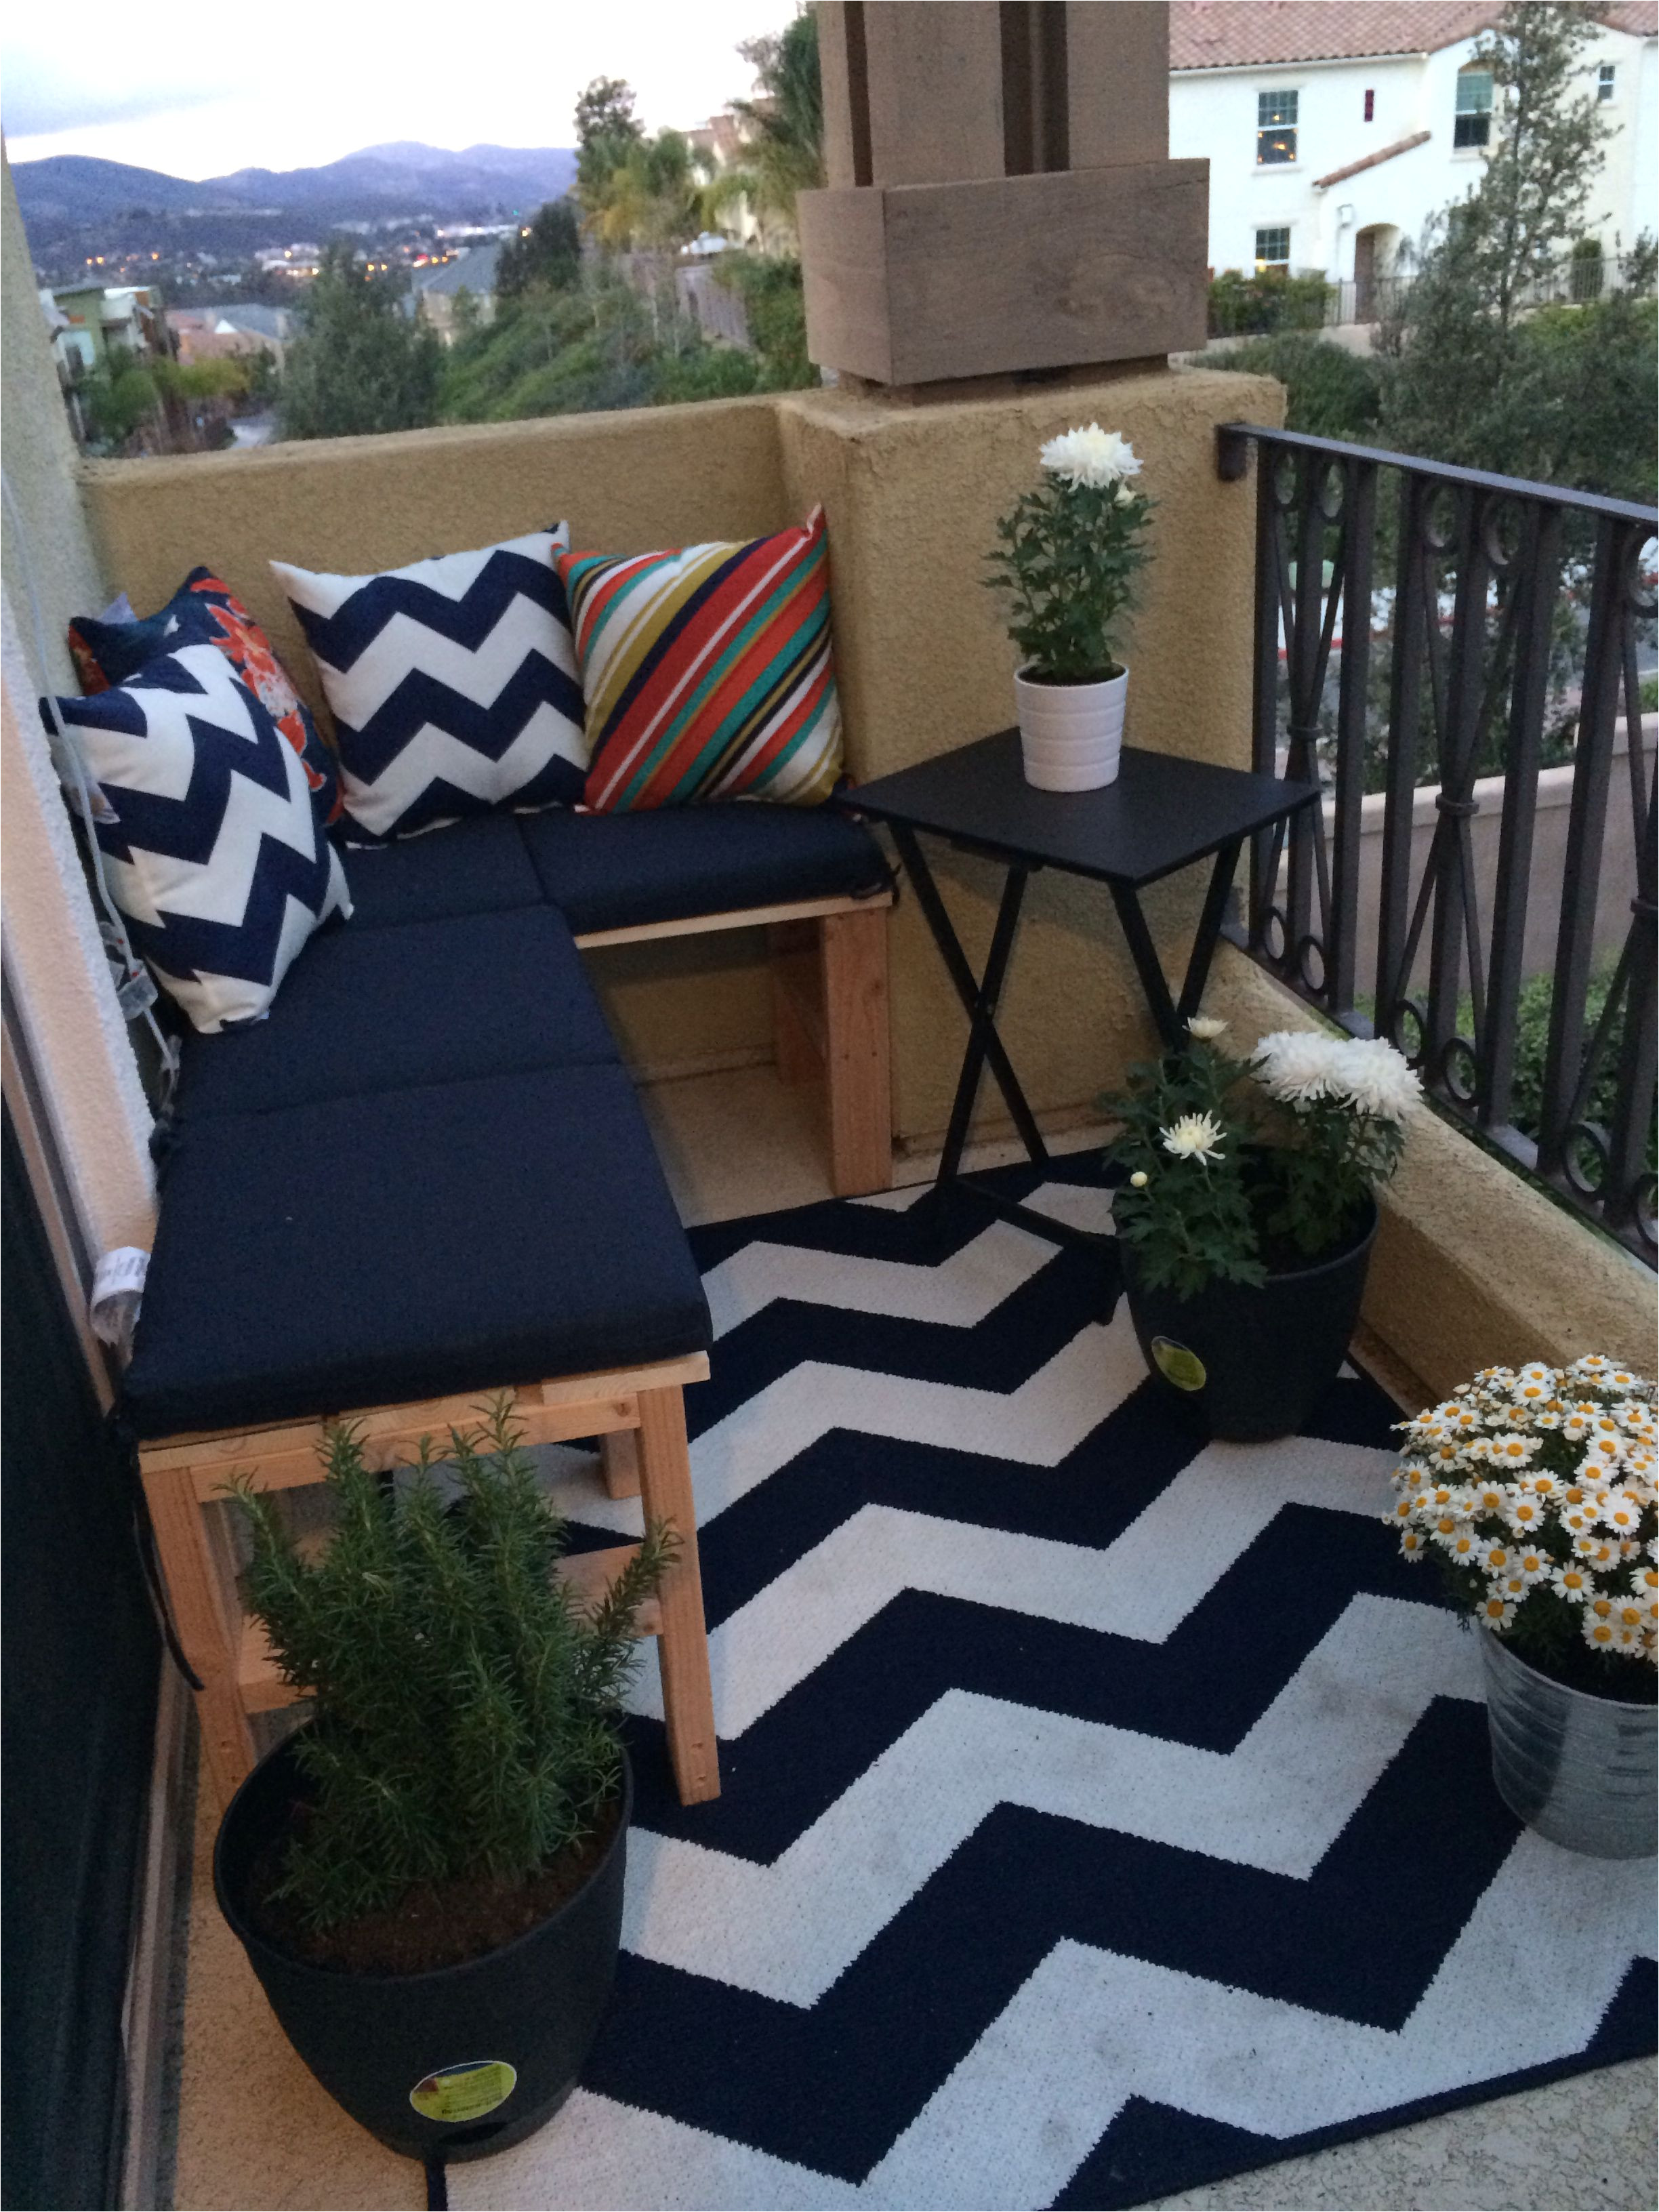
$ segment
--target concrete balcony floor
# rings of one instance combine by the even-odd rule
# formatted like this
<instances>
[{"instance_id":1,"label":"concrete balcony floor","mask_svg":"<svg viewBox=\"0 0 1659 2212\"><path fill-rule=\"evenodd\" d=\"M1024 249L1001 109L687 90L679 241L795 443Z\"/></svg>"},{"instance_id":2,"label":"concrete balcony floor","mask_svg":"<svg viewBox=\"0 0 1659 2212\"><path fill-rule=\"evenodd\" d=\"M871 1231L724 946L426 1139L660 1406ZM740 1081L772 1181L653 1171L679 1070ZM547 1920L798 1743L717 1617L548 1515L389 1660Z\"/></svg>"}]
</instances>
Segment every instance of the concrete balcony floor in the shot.
<instances>
[{"instance_id":1,"label":"concrete balcony floor","mask_svg":"<svg viewBox=\"0 0 1659 2212\"><path fill-rule=\"evenodd\" d=\"M419 2170L382 2148L332 2104L288 2045L213 1899L210 1862L217 1810L205 1796L198 1801L190 1893L179 1916L174 2106L166 2120L163 2185L171 2168L172 2191L160 2200L189 2212L234 2206L310 2209L310 2212L401 2212L423 2201ZM1654 2063L1642 2060L1469 2108L1158 2202L1171 2208L1366 2208L1366 2212L1636 2212L1653 2204L1656 2147ZM690 1224L799 1205L830 1196L812 1091L785 1088L768 1066L650 1085L641 1097L682 1215ZM1050 1138L1055 1152L1079 1151L1100 1140L1098 1128L1078 1126ZM1019 1156L1017 1146L991 1142L971 1153L969 1165L992 1167ZM927 1180L936 1163L921 1154L896 1166L900 1183Z\"/></svg>"}]
</instances>

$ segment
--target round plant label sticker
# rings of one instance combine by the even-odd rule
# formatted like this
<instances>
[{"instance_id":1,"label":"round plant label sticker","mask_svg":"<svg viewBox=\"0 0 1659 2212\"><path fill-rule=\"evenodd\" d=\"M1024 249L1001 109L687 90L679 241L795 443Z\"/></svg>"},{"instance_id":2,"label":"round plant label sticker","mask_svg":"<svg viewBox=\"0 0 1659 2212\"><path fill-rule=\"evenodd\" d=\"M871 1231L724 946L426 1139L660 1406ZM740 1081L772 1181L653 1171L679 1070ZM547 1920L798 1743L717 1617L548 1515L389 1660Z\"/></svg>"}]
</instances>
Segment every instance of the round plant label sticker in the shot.
<instances>
[{"instance_id":1,"label":"round plant label sticker","mask_svg":"<svg viewBox=\"0 0 1659 2212\"><path fill-rule=\"evenodd\" d=\"M515 2067L502 2060L482 2060L462 2063L427 2075L410 2093L410 2103L423 2118L451 2124L476 2120L499 2107L513 2093L517 2078Z\"/></svg>"},{"instance_id":2,"label":"round plant label sticker","mask_svg":"<svg viewBox=\"0 0 1659 2212\"><path fill-rule=\"evenodd\" d=\"M1194 1392L1202 1389L1207 1380L1206 1370L1197 1354L1189 1348L1164 1336L1155 1336L1152 1341L1152 1355L1159 1371L1176 1387L1184 1391Z\"/></svg>"}]
</instances>

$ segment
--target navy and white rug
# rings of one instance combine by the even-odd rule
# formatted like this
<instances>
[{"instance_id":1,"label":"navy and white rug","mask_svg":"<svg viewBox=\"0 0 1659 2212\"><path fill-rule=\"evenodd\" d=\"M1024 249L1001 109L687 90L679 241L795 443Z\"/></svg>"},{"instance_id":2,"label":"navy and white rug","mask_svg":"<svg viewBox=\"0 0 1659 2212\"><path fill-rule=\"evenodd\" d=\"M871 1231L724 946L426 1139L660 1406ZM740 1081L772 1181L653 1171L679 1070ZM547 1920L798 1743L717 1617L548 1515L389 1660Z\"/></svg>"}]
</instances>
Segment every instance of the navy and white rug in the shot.
<instances>
[{"instance_id":1,"label":"navy and white rug","mask_svg":"<svg viewBox=\"0 0 1659 2212\"><path fill-rule=\"evenodd\" d=\"M806 1208L694 1232L719 1332L710 1382L688 1393L725 1794L684 1811L669 1787L651 1662L641 1670L635 1741L640 1796L618 1990L584 2086L553 2126L517 2150L449 2173L454 2203L480 2207L1119 2207L1654 2047L1653 1865L1577 1858L1521 1830L1492 1789L1476 1650L1384 1528L1391 1407L1363 1379L1335 1384L1310 1434L1273 1447L1197 1446L1153 1401L1126 1316L1101 1325L1092 1267L960 1200L945 1231L907 1194ZM1071 1164L1008 1176L1044 1212L1103 1228L1106 1194ZM572 1453L561 1500L593 1543L638 1525L638 1503L611 1504Z\"/></svg>"}]
</instances>

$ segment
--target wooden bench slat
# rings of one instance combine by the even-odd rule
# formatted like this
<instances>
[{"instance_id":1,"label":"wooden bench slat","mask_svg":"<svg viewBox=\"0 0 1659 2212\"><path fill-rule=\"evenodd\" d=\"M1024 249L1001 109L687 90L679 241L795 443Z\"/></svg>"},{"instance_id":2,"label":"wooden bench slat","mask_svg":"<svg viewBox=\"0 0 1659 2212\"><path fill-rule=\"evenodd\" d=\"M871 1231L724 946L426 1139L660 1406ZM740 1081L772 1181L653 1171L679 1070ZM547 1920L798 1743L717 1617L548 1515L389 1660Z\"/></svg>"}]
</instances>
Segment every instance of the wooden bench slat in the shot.
<instances>
[{"instance_id":1,"label":"wooden bench slat","mask_svg":"<svg viewBox=\"0 0 1659 2212\"><path fill-rule=\"evenodd\" d=\"M574 942L580 950L808 920L843 914L884 909L894 904L894 894L890 890L860 899L846 895L725 911L659 922L633 925L575 934Z\"/></svg>"}]
</instances>

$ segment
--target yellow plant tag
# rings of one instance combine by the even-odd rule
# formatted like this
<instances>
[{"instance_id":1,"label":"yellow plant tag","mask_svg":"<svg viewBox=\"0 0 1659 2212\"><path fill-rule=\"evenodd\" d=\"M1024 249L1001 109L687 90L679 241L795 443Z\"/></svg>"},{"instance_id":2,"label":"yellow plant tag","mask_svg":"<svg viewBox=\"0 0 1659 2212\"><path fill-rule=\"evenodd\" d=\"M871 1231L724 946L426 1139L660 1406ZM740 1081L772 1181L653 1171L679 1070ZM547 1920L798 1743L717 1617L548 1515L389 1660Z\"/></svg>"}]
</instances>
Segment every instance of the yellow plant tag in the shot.
<instances>
[{"instance_id":1,"label":"yellow plant tag","mask_svg":"<svg viewBox=\"0 0 1659 2212\"><path fill-rule=\"evenodd\" d=\"M516 2084L516 2069L506 2061L473 2061L427 2075L410 2094L410 2105L425 2118L448 2124L475 2120L496 2109L511 2095Z\"/></svg>"},{"instance_id":2,"label":"yellow plant tag","mask_svg":"<svg viewBox=\"0 0 1659 2212\"><path fill-rule=\"evenodd\" d=\"M1206 1370L1196 1353L1190 1349L1166 1337L1158 1336L1152 1340L1152 1355L1160 1372L1176 1387L1184 1391L1194 1392L1202 1389L1207 1380Z\"/></svg>"}]
</instances>

